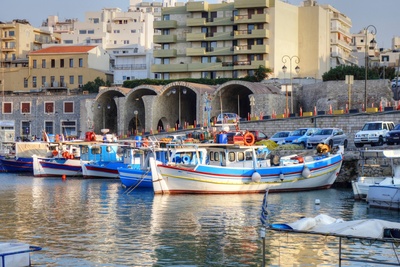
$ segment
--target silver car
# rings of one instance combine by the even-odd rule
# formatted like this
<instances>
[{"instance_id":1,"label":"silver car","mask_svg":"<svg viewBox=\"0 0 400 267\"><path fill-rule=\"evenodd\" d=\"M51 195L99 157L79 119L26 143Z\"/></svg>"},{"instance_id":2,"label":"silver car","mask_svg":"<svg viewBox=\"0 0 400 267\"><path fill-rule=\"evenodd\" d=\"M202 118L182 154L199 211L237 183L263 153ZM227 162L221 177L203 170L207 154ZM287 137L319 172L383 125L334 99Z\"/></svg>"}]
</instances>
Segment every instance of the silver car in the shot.
<instances>
[{"instance_id":1,"label":"silver car","mask_svg":"<svg viewBox=\"0 0 400 267\"><path fill-rule=\"evenodd\" d=\"M273 136L269 139L275 142L279 145L279 144L283 144L286 138L290 135L291 131L279 131L272 135Z\"/></svg>"},{"instance_id":2,"label":"silver car","mask_svg":"<svg viewBox=\"0 0 400 267\"><path fill-rule=\"evenodd\" d=\"M307 144L307 148L316 148L318 144L328 144L331 148L335 145L342 145L346 148L348 144L347 136L346 135L341 128L322 128L317 131L310 137L309 138Z\"/></svg>"}]
</instances>

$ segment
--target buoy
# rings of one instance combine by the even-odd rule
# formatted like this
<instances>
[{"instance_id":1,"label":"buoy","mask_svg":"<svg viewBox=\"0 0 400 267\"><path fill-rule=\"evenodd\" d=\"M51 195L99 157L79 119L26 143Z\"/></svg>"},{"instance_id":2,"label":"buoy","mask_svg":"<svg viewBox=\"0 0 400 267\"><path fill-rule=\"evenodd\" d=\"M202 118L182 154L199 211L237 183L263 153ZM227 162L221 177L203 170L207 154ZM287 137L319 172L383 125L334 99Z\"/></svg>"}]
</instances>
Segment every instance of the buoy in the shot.
<instances>
[{"instance_id":1,"label":"buoy","mask_svg":"<svg viewBox=\"0 0 400 267\"><path fill-rule=\"evenodd\" d=\"M302 176L305 178L309 178L311 176L311 172L307 165L304 165L303 171L302 172Z\"/></svg>"},{"instance_id":2,"label":"buoy","mask_svg":"<svg viewBox=\"0 0 400 267\"><path fill-rule=\"evenodd\" d=\"M62 180L66 180L66 175L64 173L62 176Z\"/></svg>"},{"instance_id":3,"label":"buoy","mask_svg":"<svg viewBox=\"0 0 400 267\"><path fill-rule=\"evenodd\" d=\"M320 203L320 199L315 199L315 205L319 205Z\"/></svg>"},{"instance_id":4,"label":"buoy","mask_svg":"<svg viewBox=\"0 0 400 267\"><path fill-rule=\"evenodd\" d=\"M260 182L261 180L261 175L257 172L255 171L252 175L251 179L252 179L253 182Z\"/></svg>"},{"instance_id":5,"label":"buoy","mask_svg":"<svg viewBox=\"0 0 400 267\"><path fill-rule=\"evenodd\" d=\"M284 174L282 172L279 176L280 180L283 181L284 179Z\"/></svg>"}]
</instances>

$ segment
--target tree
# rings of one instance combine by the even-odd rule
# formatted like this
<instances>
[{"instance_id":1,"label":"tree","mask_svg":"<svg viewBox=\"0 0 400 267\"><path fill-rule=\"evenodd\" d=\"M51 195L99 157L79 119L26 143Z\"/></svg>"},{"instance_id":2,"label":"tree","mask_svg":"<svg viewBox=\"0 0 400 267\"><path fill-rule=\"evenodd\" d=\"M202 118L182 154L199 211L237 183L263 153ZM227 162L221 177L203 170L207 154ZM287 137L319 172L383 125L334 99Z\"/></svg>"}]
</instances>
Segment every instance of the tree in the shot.
<instances>
[{"instance_id":1,"label":"tree","mask_svg":"<svg viewBox=\"0 0 400 267\"><path fill-rule=\"evenodd\" d=\"M327 72L322 75L323 82L324 81L332 81L345 80L345 76L348 75L352 75L354 76L354 80L364 80L365 78L365 68L354 65L352 66L345 65L341 65L331 69ZM368 68L368 79L379 79L379 69L377 68Z\"/></svg>"},{"instance_id":2,"label":"tree","mask_svg":"<svg viewBox=\"0 0 400 267\"><path fill-rule=\"evenodd\" d=\"M83 86L83 90L87 91L90 93L98 93L101 86L105 86L109 87L111 85L109 81L104 82L104 80L99 77L97 77L94 81L90 81Z\"/></svg>"},{"instance_id":3,"label":"tree","mask_svg":"<svg viewBox=\"0 0 400 267\"><path fill-rule=\"evenodd\" d=\"M256 71L255 69L254 76L256 80L256 81L260 82L270 75L272 72L272 70L271 69L266 67L262 65L260 65Z\"/></svg>"}]
</instances>

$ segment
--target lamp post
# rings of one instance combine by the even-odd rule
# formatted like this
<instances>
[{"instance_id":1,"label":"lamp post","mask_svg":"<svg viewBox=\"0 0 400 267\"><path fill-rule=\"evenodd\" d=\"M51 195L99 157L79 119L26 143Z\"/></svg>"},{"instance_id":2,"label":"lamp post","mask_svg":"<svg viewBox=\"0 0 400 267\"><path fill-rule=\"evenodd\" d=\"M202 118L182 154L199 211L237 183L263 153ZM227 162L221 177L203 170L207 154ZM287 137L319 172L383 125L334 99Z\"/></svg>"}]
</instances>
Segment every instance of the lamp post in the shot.
<instances>
[{"instance_id":1,"label":"lamp post","mask_svg":"<svg viewBox=\"0 0 400 267\"><path fill-rule=\"evenodd\" d=\"M210 125L209 126L210 122L210 117L211 105L210 107L211 96L206 92L205 91L204 98L205 106L204 111L207 112L207 129L208 129ZM204 112L203 114L203 122L204 120Z\"/></svg>"},{"instance_id":2,"label":"lamp post","mask_svg":"<svg viewBox=\"0 0 400 267\"><path fill-rule=\"evenodd\" d=\"M368 42L368 29L371 28L372 28L371 34L376 35L377 31L375 26L374 25L370 25L366 27L365 32L365 79L364 98L364 105L365 111L367 108L367 86L368 68L369 51ZM371 44L375 45L375 39L371 39Z\"/></svg>"},{"instance_id":3,"label":"lamp post","mask_svg":"<svg viewBox=\"0 0 400 267\"><path fill-rule=\"evenodd\" d=\"M137 126L138 120L138 111L136 110L134 111L135 119L135 135L139 134L138 133L138 124Z\"/></svg>"},{"instance_id":4,"label":"lamp post","mask_svg":"<svg viewBox=\"0 0 400 267\"><path fill-rule=\"evenodd\" d=\"M106 128L105 123L106 125L105 118L105 107L99 103L98 105L98 109L102 109L102 129L105 129ZM106 107L109 111L111 108L111 107L109 103L108 102Z\"/></svg>"},{"instance_id":5,"label":"lamp post","mask_svg":"<svg viewBox=\"0 0 400 267\"><path fill-rule=\"evenodd\" d=\"M287 60L289 60L289 71L291 90L291 112L293 112L293 97L294 89L293 91L292 72L292 59L295 59L295 63L298 64L300 61L299 57L295 55L291 56L285 55L282 58L282 63L286 64ZM288 93L287 84L286 86L286 112L289 113L288 102ZM287 68L285 64L282 68L283 73L285 74L287 70ZM295 68L296 73L298 74L300 70L300 68L301 67L297 66Z\"/></svg>"},{"instance_id":6,"label":"lamp post","mask_svg":"<svg viewBox=\"0 0 400 267\"><path fill-rule=\"evenodd\" d=\"M181 89L179 86L178 91L178 128L180 128L181 124ZM186 94L187 93L187 89L185 88L183 88L182 91L183 94ZM173 88L172 91L173 94L176 94L177 91L176 88Z\"/></svg>"}]
</instances>

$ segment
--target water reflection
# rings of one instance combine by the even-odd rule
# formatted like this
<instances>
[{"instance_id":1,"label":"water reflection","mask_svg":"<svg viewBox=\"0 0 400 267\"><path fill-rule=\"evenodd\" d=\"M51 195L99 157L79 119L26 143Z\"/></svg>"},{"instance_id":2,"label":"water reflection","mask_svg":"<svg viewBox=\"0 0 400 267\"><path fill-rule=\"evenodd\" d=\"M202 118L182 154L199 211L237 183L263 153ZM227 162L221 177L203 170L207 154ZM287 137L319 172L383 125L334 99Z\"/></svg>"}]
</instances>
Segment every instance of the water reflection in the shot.
<instances>
[{"instance_id":1,"label":"water reflection","mask_svg":"<svg viewBox=\"0 0 400 267\"><path fill-rule=\"evenodd\" d=\"M16 241L42 246L44 251L32 253L32 260L36 266L168 266L175 265L198 266L262 266L262 243L259 237L260 224L259 217L263 195L257 194L245 195L160 195L154 196L152 190L137 190L127 193L117 180L95 180L71 179L64 181L58 178L38 178L5 174L0 177L0 226L0 241L7 242ZM375 218L399 221L399 212L366 208L366 203L353 201L350 189L332 189L319 191L296 193L270 194L268 202L271 221L276 223L294 221L303 216L312 217L321 213L350 220L354 219ZM337 240L329 237L291 235L269 231L267 235L267 263L272 266L312 265L337 266ZM357 256L384 259L389 251L376 244L360 251L360 244L350 243L345 246ZM320 205L315 205L315 199L320 199Z\"/></svg>"}]
</instances>

